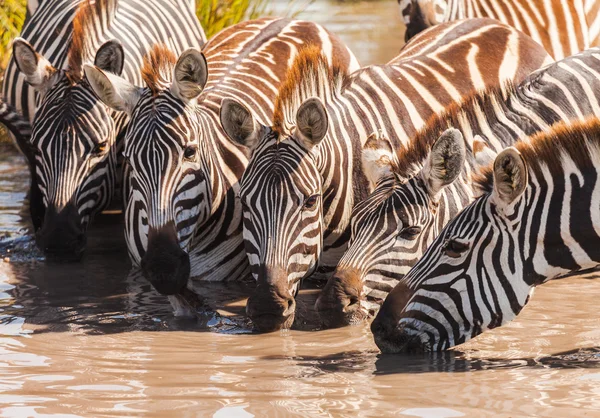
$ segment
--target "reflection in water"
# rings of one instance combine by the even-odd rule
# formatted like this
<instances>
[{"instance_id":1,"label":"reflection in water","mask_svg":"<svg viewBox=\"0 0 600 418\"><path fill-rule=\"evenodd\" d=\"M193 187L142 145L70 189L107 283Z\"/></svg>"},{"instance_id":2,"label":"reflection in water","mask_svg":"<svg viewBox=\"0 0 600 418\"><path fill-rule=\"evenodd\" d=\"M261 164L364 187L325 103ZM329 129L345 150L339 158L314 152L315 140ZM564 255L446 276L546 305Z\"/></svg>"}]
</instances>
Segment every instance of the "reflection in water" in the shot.
<instances>
[{"instance_id":1,"label":"reflection in water","mask_svg":"<svg viewBox=\"0 0 600 418\"><path fill-rule=\"evenodd\" d=\"M315 332L319 322L312 307L318 290L302 291L295 330L265 335L252 334L244 316L245 296L250 292L244 285L198 285L198 291L207 297L192 320L172 317L170 304L136 273L130 273L119 215L105 215L97 219L90 233L90 248L80 264L45 263L36 251L21 217L28 179L23 160L5 146L0 146L0 259L9 258L11 262L0 262L0 417L22 417L179 416L190 411L192 416L237 417L267 416L354 417L409 416L426 417L495 416L578 416L600 410L600 331L596 295L600 293L600 281L572 278L541 287L516 322L485 334L449 353L415 356L381 356L375 346L367 325ZM402 39L396 2L317 0L305 17L317 20L342 36L364 63L384 63L397 53Z\"/></svg>"}]
</instances>

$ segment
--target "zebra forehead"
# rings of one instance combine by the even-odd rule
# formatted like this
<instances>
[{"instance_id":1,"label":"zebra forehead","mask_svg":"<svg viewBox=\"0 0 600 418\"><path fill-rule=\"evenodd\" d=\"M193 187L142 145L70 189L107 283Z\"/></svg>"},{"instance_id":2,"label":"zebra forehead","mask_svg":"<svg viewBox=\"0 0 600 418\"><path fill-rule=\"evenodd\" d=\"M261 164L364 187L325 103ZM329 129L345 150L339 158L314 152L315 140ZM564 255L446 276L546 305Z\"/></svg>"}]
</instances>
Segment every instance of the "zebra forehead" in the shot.
<instances>
[{"instance_id":1,"label":"zebra forehead","mask_svg":"<svg viewBox=\"0 0 600 418\"><path fill-rule=\"evenodd\" d=\"M154 95L169 88L172 82L172 76L177 60L175 55L165 44L155 44L144 57L141 71L143 80Z\"/></svg>"}]
</instances>

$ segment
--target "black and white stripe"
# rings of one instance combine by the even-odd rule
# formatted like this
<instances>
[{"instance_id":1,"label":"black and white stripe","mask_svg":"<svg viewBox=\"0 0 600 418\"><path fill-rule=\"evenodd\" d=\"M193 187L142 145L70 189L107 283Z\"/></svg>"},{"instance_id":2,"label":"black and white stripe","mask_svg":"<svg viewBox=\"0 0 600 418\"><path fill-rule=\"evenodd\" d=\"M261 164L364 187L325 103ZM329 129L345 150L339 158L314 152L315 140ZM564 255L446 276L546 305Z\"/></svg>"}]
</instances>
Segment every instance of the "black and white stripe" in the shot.
<instances>
[{"instance_id":1,"label":"black and white stripe","mask_svg":"<svg viewBox=\"0 0 600 418\"><path fill-rule=\"evenodd\" d=\"M545 62L547 55L541 47L515 30L496 21L480 19L440 25L417 38L390 64L367 67L349 76L329 67L325 61L311 51L302 54L279 95L274 128L259 127L244 143L254 150L251 160L241 180L240 196L244 204L244 238L249 259L259 286L248 304L248 312L257 312L253 319L259 328L266 330L289 325L293 319L294 305L293 297L301 281L318 267L332 270L347 247L351 208L368 194L369 188L359 161L362 145L373 131L380 130L399 148L433 115L449 104L480 88L498 84L504 79L521 79ZM489 55L478 51L495 51Z\"/></svg>"},{"instance_id":2,"label":"black and white stripe","mask_svg":"<svg viewBox=\"0 0 600 418\"><path fill-rule=\"evenodd\" d=\"M126 220L126 236L132 261L142 268L157 290L167 295L178 295L190 276L209 281L238 280L248 276L248 263L242 238L241 205L238 196L238 182L247 163L246 150L233 143L224 131L220 117L224 108L235 111L235 105L251 108L261 123L271 124L276 92L297 51L305 44L313 45L325 54L329 61L335 60L351 71L359 68L356 59L338 38L314 23L294 20L268 18L241 23L219 33L205 46L202 56L199 51L183 54L164 71L164 82L159 88L139 90L114 82L115 89L134 92L135 98L125 99L131 103L131 120L124 151L129 168ZM188 66L199 72L188 74L186 79L199 81L186 100L182 91L187 87L177 79L177 73L185 74L187 63L193 63ZM160 267L152 263L154 258L161 261ZM235 115L227 119L238 122ZM177 305L176 297L171 300Z\"/></svg>"},{"instance_id":3,"label":"black and white stripe","mask_svg":"<svg viewBox=\"0 0 600 418\"><path fill-rule=\"evenodd\" d=\"M383 352L428 351L444 350L467 341L486 330L500 326L512 320L528 301L535 287L565 274L595 267L600 263L600 170L600 120L594 118L569 126L562 123L501 152L478 181L484 195L468 206L446 226L419 261L389 295L372 325L375 341Z\"/></svg>"},{"instance_id":4,"label":"black and white stripe","mask_svg":"<svg viewBox=\"0 0 600 418\"><path fill-rule=\"evenodd\" d=\"M121 145L120 141L127 119L125 113L112 111L99 101L83 77L80 64L95 62L109 71L122 72L123 76L132 82L141 82L140 68L144 57L150 46L158 42L166 43L175 51L202 46L205 38L190 2L182 0L107 0L85 1L47 0L40 4L23 29L21 39L15 41L14 53L5 74L3 92L6 101L17 108L24 117L34 122L30 146L35 154L35 182L41 192L40 199L32 200L30 206L38 208L42 219L34 219L39 245L50 253L78 256L84 248L86 229L93 216L109 205L121 181L121 173L118 155Z\"/></svg>"},{"instance_id":5,"label":"black and white stripe","mask_svg":"<svg viewBox=\"0 0 600 418\"><path fill-rule=\"evenodd\" d=\"M344 325L365 318L370 309L378 309L371 302L381 302L387 294L420 258L444 226L464 207L474 199L472 176L478 165L492 160L495 154L518 139L549 128L553 123L563 120L581 119L593 115L600 116L600 49L591 49L585 52L558 62L532 75L516 88L501 91L497 88L479 93L457 106L453 106L434 120L408 144L408 151L395 156L389 143L382 139L368 142L363 149L363 163L372 182L377 184L373 193L355 207L352 218L352 232L349 247L323 291L317 305L331 325ZM467 157L456 161L464 168L459 178L442 180L432 177L431 167L439 157L447 164L453 164L450 156L437 157L429 151L438 137L448 128L456 128L464 140ZM447 174L447 168L443 166L438 169ZM434 187L443 182L444 187Z\"/></svg>"},{"instance_id":6,"label":"black and white stripe","mask_svg":"<svg viewBox=\"0 0 600 418\"><path fill-rule=\"evenodd\" d=\"M524 32L542 45L557 60L570 56L598 44L592 42L597 38L599 27L597 3L593 0L398 0L402 16L407 28L405 36L407 40L424 29L438 23L468 18L485 17L496 19Z\"/></svg>"}]
</instances>

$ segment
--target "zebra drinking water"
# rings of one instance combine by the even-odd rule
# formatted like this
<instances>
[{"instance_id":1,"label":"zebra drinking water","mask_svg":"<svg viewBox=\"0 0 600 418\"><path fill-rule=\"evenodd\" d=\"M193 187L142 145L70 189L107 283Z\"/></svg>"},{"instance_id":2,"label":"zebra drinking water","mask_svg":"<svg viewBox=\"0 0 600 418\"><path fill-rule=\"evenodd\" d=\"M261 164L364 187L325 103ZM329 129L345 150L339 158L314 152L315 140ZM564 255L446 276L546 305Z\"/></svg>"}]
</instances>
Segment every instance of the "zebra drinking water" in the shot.
<instances>
[{"instance_id":1,"label":"zebra drinking water","mask_svg":"<svg viewBox=\"0 0 600 418\"><path fill-rule=\"evenodd\" d=\"M238 182L247 163L246 150L233 143L224 132L219 115L226 115L226 121L236 125L234 138L253 122L242 117L241 107L248 106L255 111L261 123L270 124L276 92L297 51L305 44L312 45L327 57L327 62L335 61L345 71L358 69L359 65L354 56L338 38L317 24L296 20L268 18L244 22L224 30L211 39L202 52L190 49L177 57L166 48L156 47L149 56L143 72L146 88L140 88L94 67L86 67L87 77L99 97L115 109L126 111L132 117L125 141L124 155L127 161L126 214L126 237L132 262L142 267L145 275L159 292L169 296L178 314L184 314L180 294L186 285L193 288L190 276L209 281L237 280L245 278L250 273L241 232L241 203L238 197Z\"/></svg>"},{"instance_id":2,"label":"zebra drinking water","mask_svg":"<svg viewBox=\"0 0 600 418\"><path fill-rule=\"evenodd\" d=\"M300 53L277 97L273 127L268 127L254 120L250 110L238 106L235 115L244 125L223 123L232 138L251 151L251 160L240 181L240 199L243 205L245 243L253 275L259 284L247 303L247 312L259 330L270 331L291 325L294 318L296 293L302 279L310 275L319 266L332 269L346 249L349 223L353 205L368 195L369 186L358 160L362 145L370 133L381 129L398 148L436 112L443 110L444 106L484 86L495 85L505 78L521 80L529 70L537 69L547 58L545 51L528 37L507 26L488 19L474 19L439 26L421 35L406 47L407 58L400 57L387 65L371 66L349 75L335 64L332 68L318 50L306 49Z\"/></svg>"},{"instance_id":3,"label":"zebra drinking water","mask_svg":"<svg viewBox=\"0 0 600 418\"><path fill-rule=\"evenodd\" d=\"M109 205L121 181L119 154L127 116L121 112L113 112L98 100L83 76L83 65L91 61L108 72L121 74L130 81L141 81L140 67L143 55L155 42L166 42L176 51L202 46L205 38L189 0L111 0L83 1L50 0L42 2L23 29L22 36L14 41L13 54L4 79L3 93L7 103L13 105L28 119L33 120L31 140L22 151L34 155L35 164L30 206L38 244L47 254L78 259L85 247L87 228L94 216ZM138 30L142 25L148 30Z\"/></svg>"},{"instance_id":4,"label":"zebra drinking water","mask_svg":"<svg viewBox=\"0 0 600 418\"><path fill-rule=\"evenodd\" d=\"M468 341L486 330L501 326L515 318L528 301L535 287L565 274L595 267L600 263L600 121L596 117L573 124L559 123L546 132L540 133L501 152L476 180L483 195L467 207L446 226L419 261L389 294L371 327L376 343L383 352L440 351Z\"/></svg>"},{"instance_id":5,"label":"zebra drinking water","mask_svg":"<svg viewBox=\"0 0 600 418\"><path fill-rule=\"evenodd\" d=\"M472 176L478 161L484 163L494 158L495 153L519 139L545 129L560 120L581 119L593 115L600 116L600 49L595 48L555 63L532 75L517 87L493 88L476 94L433 118L425 129L418 134L396 156L391 144L383 138L374 138L363 147L363 164L371 182L377 185L373 193L355 207L352 217L349 247L318 299L317 306L326 325L343 326L365 319L369 310L376 310L387 294L419 259L444 226L463 208L474 199ZM436 156L434 143L447 128L456 128L464 139L467 158L456 155L454 160L448 155ZM459 177L436 179L436 172L448 174L448 166L454 162L463 168ZM440 165L432 174L431 166Z\"/></svg>"}]
</instances>

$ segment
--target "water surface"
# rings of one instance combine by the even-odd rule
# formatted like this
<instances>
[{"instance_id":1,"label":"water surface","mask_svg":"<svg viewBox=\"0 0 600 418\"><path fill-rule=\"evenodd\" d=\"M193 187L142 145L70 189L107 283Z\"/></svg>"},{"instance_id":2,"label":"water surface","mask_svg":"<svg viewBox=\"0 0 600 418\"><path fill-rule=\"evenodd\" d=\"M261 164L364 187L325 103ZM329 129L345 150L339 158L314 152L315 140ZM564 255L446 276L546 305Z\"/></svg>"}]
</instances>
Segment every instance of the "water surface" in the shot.
<instances>
[{"instance_id":1,"label":"water surface","mask_svg":"<svg viewBox=\"0 0 600 418\"><path fill-rule=\"evenodd\" d=\"M321 331L312 307L318 290L303 290L298 304L300 313L295 330L264 335L253 334L243 314L248 287L240 285L198 285L198 289L207 299L193 319L173 319L169 303L142 278L130 272L118 213L97 218L90 234L90 246L81 264L46 263L35 249L22 214L28 179L24 161L5 145L0 150L0 255L7 260L0 263L0 415L7 417L40 416L46 417L157 416L239 417L264 416L356 417L563 416L600 415L600 323L597 305L600 283L595 274L565 279L540 288L517 321L440 356L380 356L366 325ZM386 62L398 52L403 36L395 1L326 2L317 0L303 17L317 20L341 35L365 64Z\"/></svg>"}]
</instances>

